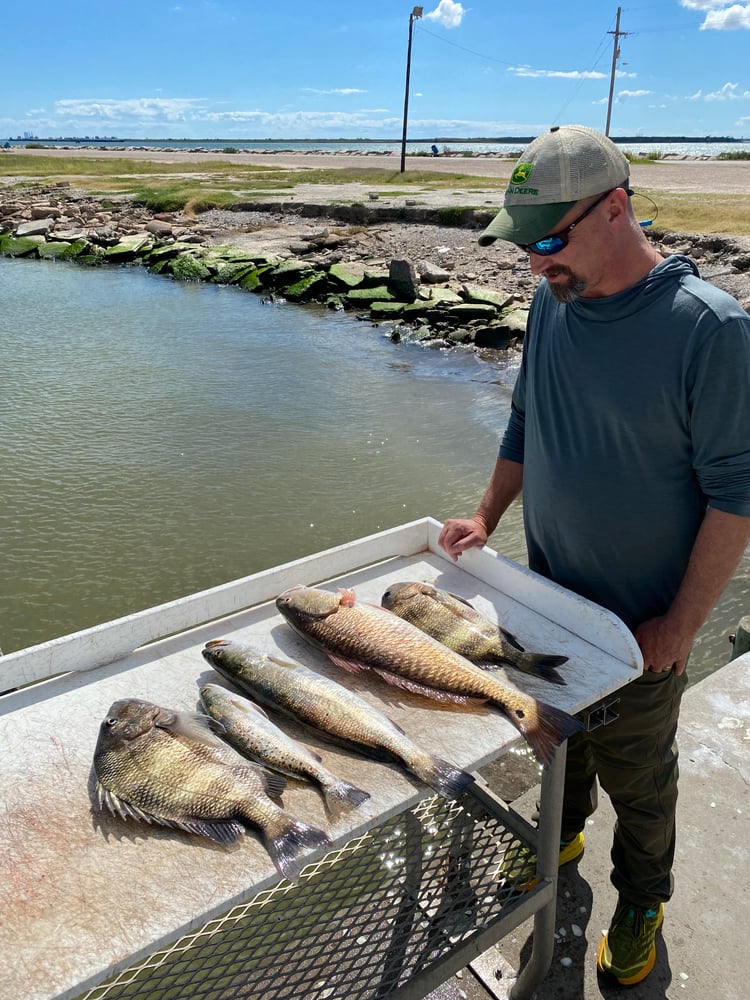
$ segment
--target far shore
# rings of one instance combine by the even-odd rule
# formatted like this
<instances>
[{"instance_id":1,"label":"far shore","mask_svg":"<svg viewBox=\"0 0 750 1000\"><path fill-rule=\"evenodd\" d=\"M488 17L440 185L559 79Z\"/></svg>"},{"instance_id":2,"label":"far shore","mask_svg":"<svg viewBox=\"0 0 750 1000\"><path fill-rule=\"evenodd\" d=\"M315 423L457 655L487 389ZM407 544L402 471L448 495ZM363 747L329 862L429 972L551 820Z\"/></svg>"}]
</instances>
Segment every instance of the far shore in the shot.
<instances>
[{"instance_id":1,"label":"far shore","mask_svg":"<svg viewBox=\"0 0 750 1000\"><path fill-rule=\"evenodd\" d=\"M294 169L353 169L358 167L398 172L401 163L398 154L371 153L356 155L349 153L311 153L298 151L225 153L217 150L207 151L155 148L46 147L41 149L13 148L0 151L3 158L21 154L53 158L134 159L163 163L185 162L197 165L213 160ZM632 164L631 183L642 188L680 193L747 194L750 189L750 160L684 159L668 158L645 164ZM405 171L462 174L499 180L509 178L514 159L505 157L478 155L469 157L440 155L436 157L406 156Z\"/></svg>"}]
</instances>

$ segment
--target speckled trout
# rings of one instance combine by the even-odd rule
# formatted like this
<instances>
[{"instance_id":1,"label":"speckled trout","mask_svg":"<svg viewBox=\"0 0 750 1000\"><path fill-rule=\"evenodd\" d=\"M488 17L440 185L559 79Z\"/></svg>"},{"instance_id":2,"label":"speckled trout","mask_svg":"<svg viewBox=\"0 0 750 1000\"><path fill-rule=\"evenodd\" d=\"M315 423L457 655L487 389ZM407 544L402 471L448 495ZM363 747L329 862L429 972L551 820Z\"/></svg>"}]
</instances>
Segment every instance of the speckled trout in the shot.
<instances>
[{"instance_id":1,"label":"speckled trout","mask_svg":"<svg viewBox=\"0 0 750 1000\"><path fill-rule=\"evenodd\" d=\"M326 806L332 816L354 808L371 797L369 793L350 784L327 769L318 755L292 738L272 722L259 705L217 684L207 683L200 687L200 699L210 717L220 725L220 736L243 755L283 774L312 782L322 792Z\"/></svg>"},{"instance_id":2,"label":"speckled trout","mask_svg":"<svg viewBox=\"0 0 750 1000\"><path fill-rule=\"evenodd\" d=\"M221 639L208 642L201 654L219 673L266 707L280 711L347 746L379 760L396 759L421 780L447 798L456 798L465 786L474 780L472 775L417 747L392 720L363 699L340 684L302 665L260 653L247 644Z\"/></svg>"},{"instance_id":3,"label":"speckled trout","mask_svg":"<svg viewBox=\"0 0 750 1000\"><path fill-rule=\"evenodd\" d=\"M114 702L101 724L94 755L99 805L122 817L177 828L207 837L220 844L231 845L240 839L247 824L257 829L279 873L293 881L298 877L303 849L331 843L325 832L300 822L270 799L284 788L285 780L245 760L212 733L205 718L189 713L178 713L143 700L132 698Z\"/></svg>"},{"instance_id":4,"label":"speckled trout","mask_svg":"<svg viewBox=\"0 0 750 1000\"><path fill-rule=\"evenodd\" d=\"M555 668L567 662L568 658L561 655L527 652L514 635L482 615L465 599L425 582L393 583L381 598L382 606L409 622L450 648L473 662L489 668L506 665L558 685L565 685L566 681Z\"/></svg>"},{"instance_id":5,"label":"speckled trout","mask_svg":"<svg viewBox=\"0 0 750 1000\"><path fill-rule=\"evenodd\" d=\"M351 672L371 670L391 684L442 702L470 703L477 700L489 702L500 709L525 738L541 763L548 765L557 746L584 727L579 721L563 711L504 685L496 676L485 671L414 626L381 607L357 602L353 591L341 590L337 593L300 586L285 591L276 600L277 609L299 634L323 650L335 664Z\"/></svg>"}]
</instances>

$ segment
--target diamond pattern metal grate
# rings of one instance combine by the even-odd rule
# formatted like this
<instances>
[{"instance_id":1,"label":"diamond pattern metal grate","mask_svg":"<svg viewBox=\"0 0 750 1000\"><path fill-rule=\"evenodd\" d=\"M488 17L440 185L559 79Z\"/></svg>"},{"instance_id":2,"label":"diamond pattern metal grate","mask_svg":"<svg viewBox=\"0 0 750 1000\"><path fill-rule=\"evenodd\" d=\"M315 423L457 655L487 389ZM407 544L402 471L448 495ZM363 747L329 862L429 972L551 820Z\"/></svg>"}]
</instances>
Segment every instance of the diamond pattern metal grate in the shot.
<instances>
[{"instance_id":1,"label":"diamond pattern metal grate","mask_svg":"<svg viewBox=\"0 0 750 1000\"><path fill-rule=\"evenodd\" d=\"M376 1000L390 996L451 951L494 924L520 897L498 874L506 850L519 847L519 838L469 792L453 802L436 796L382 824L304 869L298 885L283 881L114 977L82 995L79 1000L292 1000Z\"/></svg>"}]
</instances>

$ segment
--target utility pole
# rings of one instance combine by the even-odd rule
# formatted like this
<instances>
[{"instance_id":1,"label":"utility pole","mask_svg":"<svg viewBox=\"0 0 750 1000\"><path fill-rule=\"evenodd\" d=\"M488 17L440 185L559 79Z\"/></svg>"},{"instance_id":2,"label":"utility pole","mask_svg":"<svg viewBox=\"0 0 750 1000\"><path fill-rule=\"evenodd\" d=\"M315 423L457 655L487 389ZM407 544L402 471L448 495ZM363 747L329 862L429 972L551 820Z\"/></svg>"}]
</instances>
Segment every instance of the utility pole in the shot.
<instances>
[{"instance_id":1,"label":"utility pole","mask_svg":"<svg viewBox=\"0 0 750 1000\"><path fill-rule=\"evenodd\" d=\"M614 32L610 31L608 33L613 35L613 51L609 92L607 114L605 130L605 135L609 136L614 86L617 64L620 54L619 39L626 36L631 33L620 31L620 22L622 7L617 7L616 26Z\"/></svg>"},{"instance_id":2,"label":"utility pole","mask_svg":"<svg viewBox=\"0 0 750 1000\"><path fill-rule=\"evenodd\" d=\"M406 144L410 77L410 71L413 29L413 24L414 20L422 17L423 13L423 6L415 6L412 11L409 18L409 27L406 72L405 95L404 105L403 126L401 148L400 172L403 173L405 169Z\"/></svg>"}]
</instances>

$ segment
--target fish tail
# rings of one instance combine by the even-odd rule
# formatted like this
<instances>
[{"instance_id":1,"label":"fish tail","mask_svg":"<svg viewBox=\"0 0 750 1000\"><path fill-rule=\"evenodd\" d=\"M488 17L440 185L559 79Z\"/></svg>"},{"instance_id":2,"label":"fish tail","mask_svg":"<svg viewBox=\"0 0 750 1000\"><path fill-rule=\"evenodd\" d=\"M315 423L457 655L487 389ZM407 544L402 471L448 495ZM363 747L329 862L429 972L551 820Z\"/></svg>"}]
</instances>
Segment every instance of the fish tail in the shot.
<instances>
[{"instance_id":1,"label":"fish tail","mask_svg":"<svg viewBox=\"0 0 750 1000\"><path fill-rule=\"evenodd\" d=\"M559 674L555 668L560 666L568 661L568 657L559 655L537 654L529 654L528 659L528 666L529 672L551 683L562 685L566 684L565 679Z\"/></svg>"},{"instance_id":2,"label":"fish tail","mask_svg":"<svg viewBox=\"0 0 750 1000\"><path fill-rule=\"evenodd\" d=\"M279 830L269 831L264 834L264 842L274 864L281 875L292 882L297 882L304 863L303 853L306 848L328 846L331 842L327 834L321 830L297 820L285 813Z\"/></svg>"},{"instance_id":3,"label":"fish tail","mask_svg":"<svg viewBox=\"0 0 750 1000\"><path fill-rule=\"evenodd\" d=\"M555 751L567 738L583 730L584 726L579 720L562 710L543 702L536 702L535 711L519 713L512 711L508 712L508 717L524 736L541 764L548 765L551 761Z\"/></svg>"},{"instance_id":4,"label":"fish tail","mask_svg":"<svg viewBox=\"0 0 750 1000\"><path fill-rule=\"evenodd\" d=\"M325 805L332 817L336 817L345 811L354 809L371 797L369 793L341 779L337 779L321 786L325 801Z\"/></svg>"},{"instance_id":5,"label":"fish tail","mask_svg":"<svg viewBox=\"0 0 750 1000\"><path fill-rule=\"evenodd\" d=\"M475 780L473 775L438 757L425 753L418 757L412 757L409 762L410 768L417 777L447 799L457 799L464 789Z\"/></svg>"}]
</instances>

